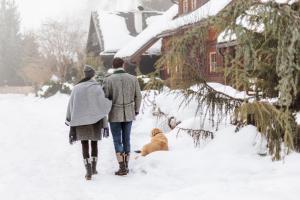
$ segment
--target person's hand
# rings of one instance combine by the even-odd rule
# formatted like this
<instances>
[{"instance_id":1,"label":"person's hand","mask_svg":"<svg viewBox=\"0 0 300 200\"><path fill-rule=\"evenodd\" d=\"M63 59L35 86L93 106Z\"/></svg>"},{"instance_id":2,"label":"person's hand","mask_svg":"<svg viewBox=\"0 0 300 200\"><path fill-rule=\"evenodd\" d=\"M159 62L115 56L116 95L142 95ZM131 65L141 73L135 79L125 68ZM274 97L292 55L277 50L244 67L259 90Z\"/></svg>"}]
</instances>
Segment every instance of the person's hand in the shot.
<instances>
[{"instance_id":1,"label":"person's hand","mask_svg":"<svg viewBox=\"0 0 300 200\"><path fill-rule=\"evenodd\" d=\"M76 141L74 136L73 135L69 135L69 142L72 146L75 141Z\"/></svg>"},{"instance_id":2,"label":"person's hand","mask_svg":"<svg viewBox=\"0 0 300 200\"><path fill-rule=\"evenodd\" d=\"M70 127L69 138L69 143L72 145L76 140L76 129L74 127Z\"/></svg>"},{"instance_id":3,"label":"person's hand","mask_svg":"<svg viewBox=\"0 0 300 200\"><path fill-rule=\"evenodd\" d=\"M108 127L107 127L103 129L103 136L104 138L108 138L110 134L109 129Z\"/></svg>"}]
</instances>

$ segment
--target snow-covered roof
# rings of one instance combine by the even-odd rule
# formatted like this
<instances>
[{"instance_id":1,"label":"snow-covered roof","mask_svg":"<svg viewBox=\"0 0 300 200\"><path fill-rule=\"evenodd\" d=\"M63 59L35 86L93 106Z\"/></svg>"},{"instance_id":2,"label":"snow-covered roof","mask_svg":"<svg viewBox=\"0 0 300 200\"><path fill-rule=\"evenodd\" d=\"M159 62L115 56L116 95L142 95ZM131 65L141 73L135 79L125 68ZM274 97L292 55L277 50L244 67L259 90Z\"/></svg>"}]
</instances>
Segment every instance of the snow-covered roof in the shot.
<instances>
[{"instance_id":1,"label":"snow-covered roof","mask_svg":"<svg viewBox=\"0 0 300 200\"><path fill-rule=\"evenodd\" d=\"M124 10L110 11L106 11L102 9L92 13L92 19L94 23L97 36L98 40L100 44L101 54L104 55L114 53L121 49L121 48L125 46L134 38L145 28L150 24L156 21L162 13L158 11L150 11L146 10L142 11L136 9L132 10L134 6L130 6ZM153 52L157 51L157 49L161 47L161 43L157 42L159 43L153 47Z\"/></svg>"},{"instance_id":2,"label":"snow-covered roof","mask_svg":"<svg viewBox=\"0 0 300 200\"><path fill-rule=\"evenodd\" d=\"M223 10L226 6L230 4L233 0L211 0L193 12L182 17L177 18L172 21L166 28L166 31L171 30L172 30L188 25L196 23L202 20L211 16L215 16L216 15Z\"/></svg>"},{"instance_id":3,"label":"snow-covered roof","mask_svg":"<svg viewBox=\"0 0 300 200\"><path fill-rule=\"evenodd\" d=\"M163 31L165 28L172 20L178 13L178 5L173 5L172 7L161 16L159 16L153 17L151 21L149 19L148 22L150 23L148 27L133 40L121 49L119 50L115 56L116 57L127 57L133 54L137 51L144 45ZM152 52L156 51L160 52L161 42L154 44L154 48L153 45L148 51Z\"/></svg>"},{"instance_id":4,"label":"snow-covered roof","mask_svg":"<svg viewBox=\"0 0 300 200\"><path fill-rule=\"evenodd\" d=\"M154 23L145 30L140 34L125 47L118 52L117 51L116 57L129 57L136 53L140 49L147 46L153 40L161 35L166 32L172 31L182 27L196 23L204 19L217 14L221 11L228 5L233 1L231 0L211 0L196 10L186 15L170 20L176 16L178 12L178 7L175 5L168 10L163 16L163 18L156 23Z\"/></svg>"},{"instance_id":5,"label":"snow-covered roof","mask_svg":"<svg viewBox=\"0 0 300 200\"><path fill-rule=\"evenodd\" d=\"M98 12L99 27L101 31L103 39L104 45L103 43L104 52L115 52L120 49L124 46L131 40L135 37L131 36L129 31L127 28L125 18L124 18L117 13L101 11L102 12Z\"/></svg>"}]
</instances>

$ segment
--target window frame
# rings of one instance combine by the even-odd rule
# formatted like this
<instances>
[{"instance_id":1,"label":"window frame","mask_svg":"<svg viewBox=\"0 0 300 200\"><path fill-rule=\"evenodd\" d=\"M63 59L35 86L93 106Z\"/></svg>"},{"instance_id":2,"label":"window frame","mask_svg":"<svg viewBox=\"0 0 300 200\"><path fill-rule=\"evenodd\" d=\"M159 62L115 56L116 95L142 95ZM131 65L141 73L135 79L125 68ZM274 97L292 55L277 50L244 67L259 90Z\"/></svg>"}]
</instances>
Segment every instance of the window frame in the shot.
<instances>
[{"instance_id":1,"label":"window frame","mask_svg":"<svg viewBox=\"0 0 300 200\"><path fill-rule=\"evenodd\" d=\"M210 52L209 54L209 58L210 72L212 72L216 73L218 71L216 70L218 66L217 63L217 52L213 51L215 52ZM213 59L213 55L214 57L214 62Z\"/></svg>"},{"instance_id":2,"label":"window frame","mask_svg":"<svg viewBox=\"0 0 300 200\"><path fill-rule=\"evenodd\" d=\"M191 4L192 10L195 10L197 7L197 0L191 0Z\"/></svg>"}]
</instances>

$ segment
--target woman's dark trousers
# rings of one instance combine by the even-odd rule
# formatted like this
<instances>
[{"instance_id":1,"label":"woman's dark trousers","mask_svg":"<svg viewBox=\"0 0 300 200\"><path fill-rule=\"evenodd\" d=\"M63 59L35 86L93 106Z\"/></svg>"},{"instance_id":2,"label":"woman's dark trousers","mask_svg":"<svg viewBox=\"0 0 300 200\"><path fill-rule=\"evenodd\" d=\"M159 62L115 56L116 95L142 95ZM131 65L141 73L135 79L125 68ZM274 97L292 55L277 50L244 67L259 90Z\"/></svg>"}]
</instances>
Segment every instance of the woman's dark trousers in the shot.
<instances>
[{"instance_id":1,"label":"woman's dark trousers","mask_svg":"<svg viewBox=\"0 0 300 200\"><path fill-rule=\"evenodd\" d=\"M89 141L81 141L82 145L82 150L83 158L85 159L90 158L89 149ZM98 142L96 141L91 141L91 157L98 157Z\"/></svg>"}]
</instances>

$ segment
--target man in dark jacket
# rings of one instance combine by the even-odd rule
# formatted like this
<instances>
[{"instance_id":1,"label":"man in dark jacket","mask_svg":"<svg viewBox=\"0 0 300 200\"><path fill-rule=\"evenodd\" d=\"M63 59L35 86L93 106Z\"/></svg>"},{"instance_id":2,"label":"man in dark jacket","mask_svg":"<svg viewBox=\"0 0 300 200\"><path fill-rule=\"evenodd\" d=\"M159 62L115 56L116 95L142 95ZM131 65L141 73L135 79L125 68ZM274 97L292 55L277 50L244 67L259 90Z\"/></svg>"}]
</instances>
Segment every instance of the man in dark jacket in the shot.
<instances>
[{"instance_id":1,"label":"man in dark jacket","mask_svg":"<svg viewBox=\"0 0 300 200\"><path fill-rule=\"evenodd\" d=\"M125 175L129 172L128 167L129 158L130 154L130 138L132 122L139 113L141 102L142 97L140 89L139 83L136 77L126 73L123 67L124 61L119 58L115 58L113 62L114 73L108 77L104 81L104 90L106 97L112 100L112 108L109 114L109 118L110 126L113 138L116 154L117 159L119 163L119 170L114 174L119 175Z\"/></svg>"}]
</instances>

